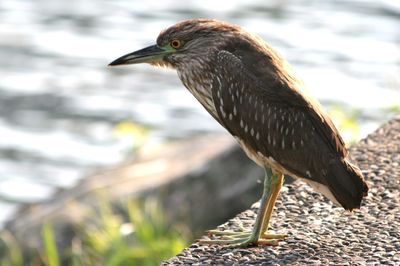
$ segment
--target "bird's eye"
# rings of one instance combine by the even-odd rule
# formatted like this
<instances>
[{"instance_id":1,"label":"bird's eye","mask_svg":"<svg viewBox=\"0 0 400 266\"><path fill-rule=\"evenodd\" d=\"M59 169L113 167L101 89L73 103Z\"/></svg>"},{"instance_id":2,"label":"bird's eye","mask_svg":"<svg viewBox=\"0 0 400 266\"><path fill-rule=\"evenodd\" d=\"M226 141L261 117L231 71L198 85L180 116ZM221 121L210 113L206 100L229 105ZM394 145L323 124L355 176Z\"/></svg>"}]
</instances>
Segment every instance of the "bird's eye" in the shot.
<instances>
[{"instance_id":1,"label":"bird's eye","mask_svg":"<svg viewBox=\"0 0 400 266\"><path fill-rule=\"evenodd\" d=\"M182 44L182 43L181 41L177 39L172 39L174 40L171 40L170 44L172 48L177 49L181 48Z\"/></svg>"}]
</instances>

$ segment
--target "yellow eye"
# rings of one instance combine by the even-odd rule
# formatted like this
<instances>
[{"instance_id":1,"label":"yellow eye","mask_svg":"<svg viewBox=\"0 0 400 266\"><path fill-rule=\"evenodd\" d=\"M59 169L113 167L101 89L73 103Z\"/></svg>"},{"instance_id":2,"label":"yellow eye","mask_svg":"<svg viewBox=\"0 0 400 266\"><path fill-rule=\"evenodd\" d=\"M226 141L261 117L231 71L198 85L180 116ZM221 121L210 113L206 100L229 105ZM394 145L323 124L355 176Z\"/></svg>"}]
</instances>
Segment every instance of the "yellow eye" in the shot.
<instances>
[{"instance_id":1,"label":"yellow eye","mask_svg":"<svg viewBox=\"0 0 400 266\"><path fill-rule=\"evenodd\" d=\"M172 41L171 39L170 45L172 48L177 49L181 48L182 44L182 43L181 41L177 39L173 39Z\"/></svg>"}]
</instances>

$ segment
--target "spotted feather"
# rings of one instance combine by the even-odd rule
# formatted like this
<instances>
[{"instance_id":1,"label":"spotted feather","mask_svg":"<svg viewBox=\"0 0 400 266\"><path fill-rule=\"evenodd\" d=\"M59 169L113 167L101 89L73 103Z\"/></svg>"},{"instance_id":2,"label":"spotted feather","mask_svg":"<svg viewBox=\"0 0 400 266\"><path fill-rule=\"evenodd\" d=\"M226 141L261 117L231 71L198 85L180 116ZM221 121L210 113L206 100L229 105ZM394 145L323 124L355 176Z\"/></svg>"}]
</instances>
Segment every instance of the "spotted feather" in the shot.
<instances>
[{"instance_id":1,"label":"spotted feather","mask_svg":"<svg viewBox=\"0 0 400 266\"><path fill-rule=\"evenodd\" d=\"M215 72L215 78L212 84L212 96L220 123L233 135L239 140L249 156L259 164L267 164L277 170L287 174L326 186L337 201L347 209L352 209L360 206L361 200L367 189L359 170L347 162L345 158L347 151L338 132L329 118L319 109L314 106L299 92L278 81L270 87L266 87L259 83L253 73L247 70L247 66L243 65L239 57L229 51L220 51L217 56L218 63ZM230 79L223 78L230 75ZM284 95L291 95L289 98ZM275 86L275 90L270 89ZM291 93L286 92L291 89Z\"/></svg>"}]
</instances>

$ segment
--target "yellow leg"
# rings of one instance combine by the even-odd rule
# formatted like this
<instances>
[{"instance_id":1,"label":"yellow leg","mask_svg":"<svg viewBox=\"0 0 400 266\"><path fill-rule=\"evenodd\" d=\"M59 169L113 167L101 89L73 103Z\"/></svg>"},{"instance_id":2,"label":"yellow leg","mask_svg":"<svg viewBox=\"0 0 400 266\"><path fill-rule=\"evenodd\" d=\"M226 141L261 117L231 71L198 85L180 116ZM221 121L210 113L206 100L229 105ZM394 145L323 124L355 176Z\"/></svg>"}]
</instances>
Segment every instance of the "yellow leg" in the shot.
<instances>
[{"instance_id":1,"label":"yellow leg","mask_svg":"<svg viewBox=\"0 0 400 266\"><path fill-rule=\"evenodd\" d=\"M267 239L282 239L288 236L285 234L268 234L268 229L270 220L275 204L280 192L284 180L284 176L282 173L271 170L267 170L265 171L269 171L269 173L272 177L271 195L269 200L268 203L263 221L262 228L261 233L262 231L261 237Z\"/></svg>"},{"instance_id":2,"label":"yellow leg","mask_svg":"<svg viewBox=\"0 0 400 266\"><path fill-rule=\"evenodd\" d=\"M270 169L266 169L263 193L261 200L259 209L252 232L244 230L241 232L227 230L223 231L219 230L210 230L209 234L222 237L222 238L210 240L201 240L200 243L207 244L221 244L230 247L241 247L251 245L277 245L279 240L284 238L287 236L282 234L272 235L265 234L266 232L276 199L278 195L283 182L283 175L280 173L275 173Z\"/></svg>"}]
</instances>

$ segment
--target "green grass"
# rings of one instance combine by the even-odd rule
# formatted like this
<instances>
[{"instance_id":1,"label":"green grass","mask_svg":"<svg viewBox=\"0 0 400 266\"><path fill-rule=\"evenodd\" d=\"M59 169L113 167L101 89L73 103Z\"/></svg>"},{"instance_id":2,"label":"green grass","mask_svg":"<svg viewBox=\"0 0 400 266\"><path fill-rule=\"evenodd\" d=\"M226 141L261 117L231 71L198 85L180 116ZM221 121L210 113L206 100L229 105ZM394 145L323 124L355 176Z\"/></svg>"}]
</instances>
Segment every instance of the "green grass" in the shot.
<instances>
[{"instance_id":1,"label":"green grass","mask_svg":"<svg viewBox=\"0 0 400 266\"><path fill-rule=\"evenodd\" d=\"M43 244L35 250L22 250L22 245L18 244L16 238L7 231L0 232L0 266L39 265L53 266L66 265L76 266L87 265L103 265L112 266L141 265L145 266L156 265L180 252L188 243L190 237L187 230L169 225L165 218L164 213L157 201L151 199L141 202L129 200L116 206L103 197L98 196L99 208L92 210L89 221L74 226L74 233L71 241L66 248L58 246L56 235L60 235L49 221L44 222L41 232L37 233ZM126 121L115 125L114 132L117 136L131 139L134 144L132 151L136 149L144 143L147 137L148 128Z\"/></svg>"},{"instance_id":2,"label":"green grass","mask_svg":"<svg viewBox=\"0 0 400 266\"><path fill-rule=\"evenodd\" d=\"M12 266L23 265L23 257L22 252L14 236L7 231L3 231L0 235L0 239L1 243L0 248L0 265L3 266Z\"/></svg>"},{"instance_id":3,"label":"green grass","mask_svg":"<svg viewBox=\"0 0 400 266\"><path fill-rule=\"evenodd\" d=\"M69 265L75 266L86 265L103 265L114 266L137 265L159 265L161 261L169 258L180 252L187 244L187 239L178 228L169 226L166 221L162 209L155 200L148 200L141 204L135 201L129 201L126 206L117 211L105 199L100 202L100 210L93 212L92 218L93 222L78 225L74 236L67 249L61 251L57 246L54 229L50 223L45 223L42 228L41 238L44 245L24 260L20 248L11 234L4 232L1 239L5 245L0 249L1 259L0 266L29 265L44 265L48 266Z\"/></svg>"},{"instance_id":4,"label":"green grass","mask_svg":"<svg viewBox=\"0 0 400 266\"><path fill-rule=\"evenodd\" d=\"M43 226L42 231L42 237L44 244L44 249L43 260L44 264L48 265L49 266L56 266L60 265L58 252L53 228L51 224L46 222Z\"/></svg>"}]
</instances>

